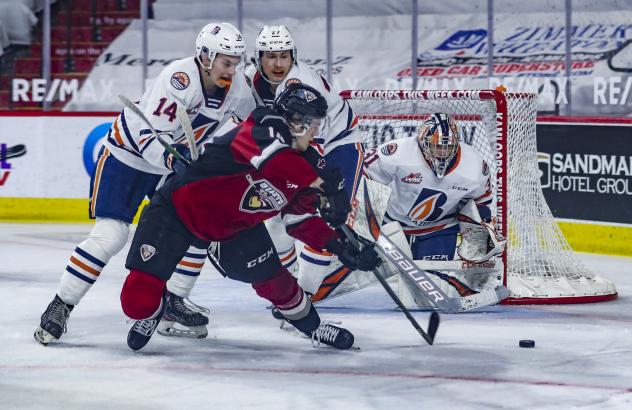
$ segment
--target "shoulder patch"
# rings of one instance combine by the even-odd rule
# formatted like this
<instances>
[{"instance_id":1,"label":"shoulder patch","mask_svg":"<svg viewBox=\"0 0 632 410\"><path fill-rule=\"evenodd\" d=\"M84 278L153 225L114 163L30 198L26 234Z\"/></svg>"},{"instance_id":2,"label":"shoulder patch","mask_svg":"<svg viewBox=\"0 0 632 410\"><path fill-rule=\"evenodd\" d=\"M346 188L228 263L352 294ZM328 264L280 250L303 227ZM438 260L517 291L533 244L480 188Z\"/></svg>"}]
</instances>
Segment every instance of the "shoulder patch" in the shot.
<instances>
[{"instance_id":1,"label":"shoulder patch","mask_svg":"<svg viewBox=\"0 0 632 410\"><path fill-rule=\"evenodd\" d=\"M398 146L397 143L389 143L381 148L381 153L388 156L394 154L397 150Z\"/></svg>"},{"instance_id":2,"label":"shoulder patch","mask_svg":"<svg viewBox=\"0 0 632 410\"><path fill-rule=\"evenodd\" d=\"M291 78L286 81L286 87L291 84L299 84L303 82L297 78Z\"/></svg>"},{"instance_id":3,"label":"shoulder patch","mask_svg":"<svg viewBox=\"0 0 632 410\"><path fill-rule=\"evenodd\" d=\"M178 90L183 90L187 88L189 86L190 82L189 75L184 72L177 72L172 75L172 76L170 80L171 85Z\"/></svg>"},{"instance_id":4,"label":"shoulder patch","mask_svg":"<svg viewBox=\"0 0 632 410\"><path fill-rule=\"evenodd\" d=\"M482 163L482 173L484 176L488 176L489 174L489 167L485 160L483 160Z\"/></svg>"}]
</instances>

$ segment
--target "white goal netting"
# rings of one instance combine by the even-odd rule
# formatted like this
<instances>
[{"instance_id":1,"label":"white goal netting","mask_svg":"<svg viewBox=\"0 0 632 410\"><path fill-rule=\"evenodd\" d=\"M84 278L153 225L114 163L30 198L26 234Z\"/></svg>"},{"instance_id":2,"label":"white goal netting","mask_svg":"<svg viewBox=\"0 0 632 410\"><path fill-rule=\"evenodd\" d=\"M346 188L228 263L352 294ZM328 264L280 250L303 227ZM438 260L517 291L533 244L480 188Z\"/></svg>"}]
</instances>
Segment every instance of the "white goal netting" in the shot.
<instances>
[{"instance_id":1,"label":"white goal netting","mask_svg":"<svg viewBox=\"0 0 632 410\"><path fill-rule=\"evenodd\" d=\"M494 178L493 185L496 200L493 209L497 217L497 229L508 239L506 252L503 256L504 270L503 280L510 292L510 298L504 303L578 303L611 300L617 297L615 286L609 281L591 272L579 261L556 223L540 189L540 173L537 161L536 134L536 95L527 93L504 94L498 91L484 90L452 91L359 90L340 93L348 100L358 117L360 129L364 136L366 147L374 147L388 140L415 135L418 126L433 112L450 113L460 126L461 140L477 149L490 166Z\"/></svg>"}]
</instances>

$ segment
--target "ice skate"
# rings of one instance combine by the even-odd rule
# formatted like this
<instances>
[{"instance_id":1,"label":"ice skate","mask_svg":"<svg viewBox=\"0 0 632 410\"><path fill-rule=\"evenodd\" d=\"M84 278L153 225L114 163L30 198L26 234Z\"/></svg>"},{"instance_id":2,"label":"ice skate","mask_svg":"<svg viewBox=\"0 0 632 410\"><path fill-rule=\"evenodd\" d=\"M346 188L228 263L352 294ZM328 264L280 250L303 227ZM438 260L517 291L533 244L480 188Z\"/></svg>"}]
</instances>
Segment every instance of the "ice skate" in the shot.
<instances>
[{"instance_id":1,"label":"ice skate","mask_svg":"<svg viewBox=\"0 0 632 410\"><path fill-rule=\"evenodd\" d=\"M319 327L312 332L312 343L316 348L322 343L338 349L345 350L351 348L354 342L354 337L351 332L343 328L327 323L321 323Z\"/></svg>"},{"instance_id":2,"label":"ice skate","mask_svg":"<svg viewBox=\"0 0 632 410\"><path fill-rule=\"evenodd\" d=\"M75 305L69 305L63 302L57 294L52 302L48 306L42 315L40 325L35 331L34 336L35 340L44 345L46 345L54 340L58 340L66 330L66 326L70 313L73 309Z\"/></svg>"},{"instance_id":3,"label":"ice skate","mask_svg":"<svg viewBox=\"0 0 632 410\"><path fill-rule=\"evenodd\" d=\"M167 292L167 307L158 327L157 331L160 335L165 336L187 337L194 338L205 338L208 334L207 326L209 322L209 318L205 314L209 314L209 309L203 307L195 304L188 299L184 299L170 292Z\"/></svg>"},{"instance_id":4,"label":"ice skate","mask_svg":"<svg viewBox=\"0 0 632 410\"><path fill-rule=\"evenodd\" d=\"M135 321L132 327L128 333L127 342L128 346L133 350L136 351L141 349L148 343L157 327L166 309L167 303L166 298L164 295L163 298L160 311L154 316L156 318L139 320Z\"/></svg>"}]
</instances>

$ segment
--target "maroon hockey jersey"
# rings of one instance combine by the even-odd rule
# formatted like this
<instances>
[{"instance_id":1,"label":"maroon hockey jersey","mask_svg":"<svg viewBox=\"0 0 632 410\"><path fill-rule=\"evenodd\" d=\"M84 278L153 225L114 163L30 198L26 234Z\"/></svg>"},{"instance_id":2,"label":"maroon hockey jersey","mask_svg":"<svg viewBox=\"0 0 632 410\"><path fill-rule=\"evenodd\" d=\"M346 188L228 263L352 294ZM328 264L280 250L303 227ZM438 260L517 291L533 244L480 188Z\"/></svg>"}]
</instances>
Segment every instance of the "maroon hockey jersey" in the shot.
<instances>
[{"instance_id":1,"label":"maroon hockey jersey","mask_svg":"<svg viewBox=\"0 0 632 410\"><path fill-rule=\"evenodd\" d=\"M230 132L205 145L205 151L195 163L184 174L176 176L166 186L177 214L186 227L196 236L207 241L223 241L231 238L238 233L281 213L288 223L288 233L312 247L321 249L338 235L323 220L315 215L317 194L309 187L318 177L313 167L301 154L290 148L291 138L287 124L276 112L265 108L257 108L246 120Z\"/></svg>"}]
</instances>

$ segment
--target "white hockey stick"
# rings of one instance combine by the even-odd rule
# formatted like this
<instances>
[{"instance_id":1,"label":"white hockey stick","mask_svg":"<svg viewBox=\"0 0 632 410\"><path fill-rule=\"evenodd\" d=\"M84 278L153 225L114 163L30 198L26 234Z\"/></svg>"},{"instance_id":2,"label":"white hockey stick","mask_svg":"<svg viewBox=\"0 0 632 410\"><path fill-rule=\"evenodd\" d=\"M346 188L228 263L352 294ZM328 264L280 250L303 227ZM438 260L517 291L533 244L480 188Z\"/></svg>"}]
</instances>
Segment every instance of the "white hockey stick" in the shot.
<instances>
[{"instance_id":1,"label":"white hockey stick","mask_svg":"<svg viewBox=\"0 0 632 410\"><path fill-rule=\"evenodd\" d=\"M165 149L165 150L171 154L179 160L188 165L190 164L190 161L183 156L174 148L166 141L161 137L149 121L141 110L131 101L123 95L119 95L119 99L123 102L124 105L138 115L148 127L151 131L153 135Z\"/></svg>"},{"instance_id":2,"label":"white hockey stick","mask_svg":"<svg viewBox=\"0 0 632 410\"><path fill-rule=\"evenodd\" d=\"M178 104L176 113L179 120L185 136L189 145L189 149L191 153L191 157L194 162L199 158L199 152L196 143L195 137L193 131L192 125L189 118L185 108Z\"/></svg>"},{"instance_id":3,"label":"white hockey stick","mask_svg":"<svg viewBox=\"0 0 632 410\"><path fill-rule=\"evenodd\" d=\"M386 194L390 195L382 184L363 178L361 185L358 190L354 203L354 209L349 219L353 225L354 231L364 239L376 243L376 248L383 257L394 265L399 271L402 278L406 281L414 296L423 298L431 303L441 311L447 313L458 313L497 303L509 295L507 288L503 286L492 289L487 289L471 296L450 298L434 283L427 272L417 266L416 262L411 259L386 236L380 234L381 219L378 210L382 209L382 204L389 201ZM374 207L371 199L377 195L380 203L378 207Z\"/></svg>"}]
</instances>

